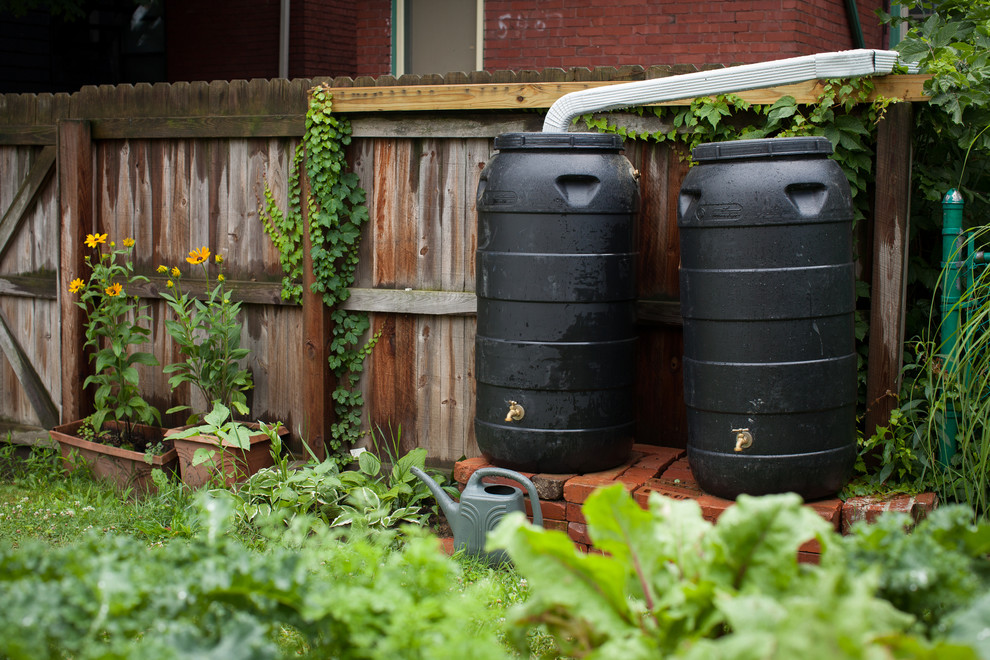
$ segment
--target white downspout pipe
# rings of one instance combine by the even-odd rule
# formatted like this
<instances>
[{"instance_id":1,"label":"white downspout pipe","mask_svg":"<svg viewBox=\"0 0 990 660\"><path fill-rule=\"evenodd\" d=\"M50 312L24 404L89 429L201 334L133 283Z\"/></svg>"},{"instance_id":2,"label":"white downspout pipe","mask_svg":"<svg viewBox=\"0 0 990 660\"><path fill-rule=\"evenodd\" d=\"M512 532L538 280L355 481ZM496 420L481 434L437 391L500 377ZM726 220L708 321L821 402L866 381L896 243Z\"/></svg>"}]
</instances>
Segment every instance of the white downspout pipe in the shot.
<instances>
[{"instance_id":1,"label":"white downspout pipe","mask_svg":"<svg viewBox=\"0 0 990 660\"><path fill-rule=\"evenodd\" d=\"M543 132L566 133L573 119L587 113L661 102L742 91L821 79L841 78L890 73L899 59L896 51L860 49L812 55L627 83L572 92L559 98L550 108L544 122Z\"/></svg>"}]
</instances>

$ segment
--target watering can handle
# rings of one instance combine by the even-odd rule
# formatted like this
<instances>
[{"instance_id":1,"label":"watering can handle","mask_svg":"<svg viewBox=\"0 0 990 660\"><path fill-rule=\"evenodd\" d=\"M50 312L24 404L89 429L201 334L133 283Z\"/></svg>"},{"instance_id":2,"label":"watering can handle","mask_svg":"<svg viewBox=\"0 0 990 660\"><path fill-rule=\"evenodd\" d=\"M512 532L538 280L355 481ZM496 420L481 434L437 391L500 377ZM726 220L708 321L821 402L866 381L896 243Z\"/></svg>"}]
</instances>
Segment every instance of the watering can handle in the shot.
<instances>
[{"instance_id":1,"label":"watering can handle","mask_svg":"<svg viewBox=\"0 0 990 660\"><path fill-rule=\"evenodd\" d=\"M468 485L486 476L502 476L513 480L526 487L532 507L533 515L533 525L543 527L542 513L538 494L534 485L528 478L516 472L502 468L492 467L479 468L474 472L469 480Z\"/></svg>"}]
</instances>

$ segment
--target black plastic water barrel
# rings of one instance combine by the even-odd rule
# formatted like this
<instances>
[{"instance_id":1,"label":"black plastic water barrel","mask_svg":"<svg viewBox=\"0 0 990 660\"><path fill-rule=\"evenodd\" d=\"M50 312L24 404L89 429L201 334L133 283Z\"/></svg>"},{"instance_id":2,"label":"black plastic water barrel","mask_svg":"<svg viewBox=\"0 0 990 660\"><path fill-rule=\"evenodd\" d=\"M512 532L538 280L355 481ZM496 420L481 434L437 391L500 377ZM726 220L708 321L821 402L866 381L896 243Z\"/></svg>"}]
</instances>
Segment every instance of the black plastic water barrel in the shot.
<instances>
[{"instance_id":1,"label":"black plastic water barrel","mask_svg":"<svg viewBox=\"0 0 990 660\"><path fill-rule=\"evenodd\" d=\"M638 182L631 164L622 154L622 138L612 135L581 133L509 133L495 138L497 153L482 172L477 195L478 241L476 256L477 328L476 340L476 441L484 456L495 465L530 472L581 473L608 469L626 460L632 447L634 420L632 396L635 331L634 220L639 202Z\"/></svg>"},{"instance_id":2,"label":"black plastic water barrel","mask_svg":"<svg viewBox=\"0 0 990 660\"><path fill-rule=\"evenodd\" d=\"M681 304L684 323L684 382L688 435L688 458L698 484L709 493L729 498L745 493L754 495L793 491L809 500L835 494L847 481L855 460L855 412L857 388L854 324L855 287L851 232L853 213L849 184L838 164L828 158L833 149L826 138L806 137L734 141L701 145L692 152L697 164L685 178L679 197L678 218L681 248Z\"/></svg>"}]
</instances>

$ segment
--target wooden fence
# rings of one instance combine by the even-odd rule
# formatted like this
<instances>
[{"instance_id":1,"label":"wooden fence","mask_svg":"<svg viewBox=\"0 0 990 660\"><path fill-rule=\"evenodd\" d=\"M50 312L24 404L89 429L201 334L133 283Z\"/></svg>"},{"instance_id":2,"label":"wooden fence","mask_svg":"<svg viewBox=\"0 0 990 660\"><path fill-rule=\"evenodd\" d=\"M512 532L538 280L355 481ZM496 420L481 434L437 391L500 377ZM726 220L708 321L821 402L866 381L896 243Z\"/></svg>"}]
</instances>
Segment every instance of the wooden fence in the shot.
<instances>
[{"instance_id":1,"label":"wooden fence","mask_svg":"<svg viewBox=\"0 0 990 660\"><path fill-rule=\"evenodd\" d=\"M245 302L243 338L256 385L249 399L254 417L285 422L298 440L319 447L328 432L329 388L326 365L326 315L319 304L289 305L281 302L279 259L258 218L258 207L265 180L284 203L293 150L303 131L307 91L316 80L249 81L86 88L72 95L0 95L0 349L0 418L48 427L86 414L92 397L81 385L90 367L81 348L83 315L66 290L72 278L85 275L83 237L95 231L136 239L136 265L152 282L138 292L151 304L153 351L163 365L178 358L164 330L165 307L157 298L165 282L154 270L160 264L185 266L187 251L204 245L224 255L235 296ZM492 153L492 138L503 132L540 130L540 110L568 91L612 83L608 78L635 78L671 72L634 70L487 75L481 80L332 80L335 111L350 116L355 134L348 158L368 194L370 221L363 238L361 263L348 309L370 311L374 330L383 333L362 380L368 426L402 433L402 448L426 446L432 461L441 464L478 453L473 434L475 192L479 175ZM664 145L629 141L626 154L641 174L643 204L638 225L639 347L636 386L638 442L683 446L686 436L680 363L682 347L678 307L676 197L686 167L679 154ZM901 337L910 157L911 103L893 105L879 131L874 212L862 264L873 273L873 329L869 375L871 415L883 419L897 389ZM141 372L147 399L163 410L179 402L203 406L186 387L173 393L158 368ZM877 93L910 101L922 99L920 76L891 76L879 82ZM770 103L786 94L811 102L820 86L815 82L743 94L751 102Z\"/></svg>"}]
</instances>

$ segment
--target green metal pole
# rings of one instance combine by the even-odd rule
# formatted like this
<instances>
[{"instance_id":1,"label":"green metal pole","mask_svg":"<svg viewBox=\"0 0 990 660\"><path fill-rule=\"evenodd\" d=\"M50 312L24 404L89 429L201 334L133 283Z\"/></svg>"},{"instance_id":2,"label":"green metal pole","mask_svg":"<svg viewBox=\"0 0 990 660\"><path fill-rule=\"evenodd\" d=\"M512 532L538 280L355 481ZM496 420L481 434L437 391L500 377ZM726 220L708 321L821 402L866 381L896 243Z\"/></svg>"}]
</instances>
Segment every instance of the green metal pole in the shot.
<instances>
[{"instance_id":1,"label":"green metal pole","mask_svg":"<svg viewBox=\"0 0 990 660\"><path fill-rule=\"evenodd\" d=\"M962 221L964 201L960 191L951 188L943 198L943 225L942 229L943 245L943 269L945 276L942 289L941 304L942 319L941 330L941 349L944 361L943 373L953 373L956 368L952 357L957 353L955 349L961 320L960 300L966 275L963 271L966 263L963 253L962 232ZM956 452L956 440L958 429L958 414L952 402L948 401L946 405L945 418L939 444L939 460L942 465L947 465Z\"/></svg>"}]
</instances>

